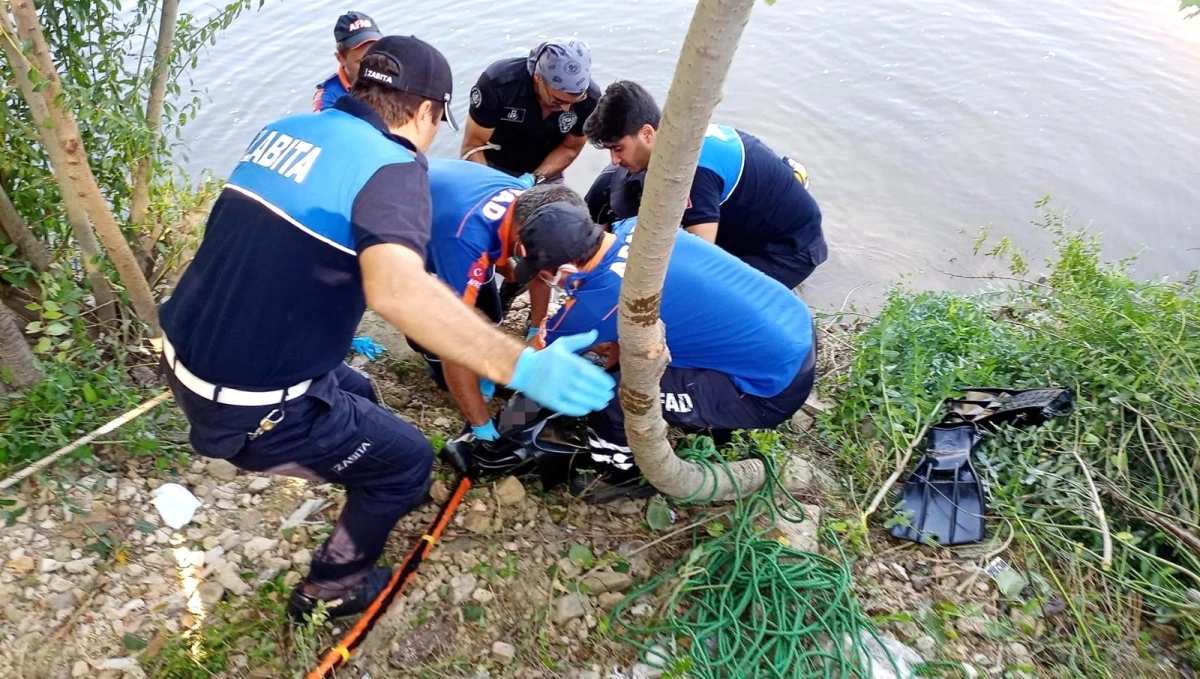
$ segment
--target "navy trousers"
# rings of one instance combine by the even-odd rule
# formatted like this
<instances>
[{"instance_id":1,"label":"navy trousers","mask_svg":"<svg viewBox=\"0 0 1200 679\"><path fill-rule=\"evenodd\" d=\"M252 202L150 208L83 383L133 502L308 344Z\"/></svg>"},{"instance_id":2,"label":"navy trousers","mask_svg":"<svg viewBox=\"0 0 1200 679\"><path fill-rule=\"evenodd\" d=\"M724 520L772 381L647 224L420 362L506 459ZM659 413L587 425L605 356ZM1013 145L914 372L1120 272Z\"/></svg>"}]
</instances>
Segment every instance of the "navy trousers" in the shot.
<instances>
[{"instance_id":1,"label":"navy trousers","mask_svg":"<svg viewBox=\"0 0 1200 679\"><path fill-rule=\"evenodd\" d=\"M226 459L243 470L302 478L314 483L337 483L346 489L346 503L329 537L313 556L308 581L328 591L344 590L357 584L381 556L390 531L401 517L425 500L431 477L434 454L430 443L413 425L380 406L368 378L344 364L332 372L315 379L305 395L275 406L247 407L219 404L197 395L179 383L169 369L163 366L176 400L189 420L192 446L202 455ZM251 439L262 418L276 408L284 413L283 420L271 430Z\"/></svg>"}]
</instances>

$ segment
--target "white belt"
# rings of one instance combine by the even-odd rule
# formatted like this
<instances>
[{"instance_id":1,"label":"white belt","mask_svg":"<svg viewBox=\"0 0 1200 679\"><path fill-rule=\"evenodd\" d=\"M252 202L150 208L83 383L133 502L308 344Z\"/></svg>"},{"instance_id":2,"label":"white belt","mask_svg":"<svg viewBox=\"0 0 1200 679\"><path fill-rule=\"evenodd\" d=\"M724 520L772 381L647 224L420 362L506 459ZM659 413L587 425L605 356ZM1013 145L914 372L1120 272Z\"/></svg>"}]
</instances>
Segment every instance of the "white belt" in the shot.
<instances>
[{"instance_id":1,"label":"white belt","mask_svg":"<svg viewBox=\"0 0 1200 679\"><path fill-rule=\"evenodd\" d=\"M206 399L222 404L238 406L261 406L274 405L303 396L312 383L311 378L288 388L271 391L247 391L224 387L219 387L196 376L178 361L173 345L163 336L163 353L168 365L179 382L192 392Z\"/></svg>"}]
</instances>

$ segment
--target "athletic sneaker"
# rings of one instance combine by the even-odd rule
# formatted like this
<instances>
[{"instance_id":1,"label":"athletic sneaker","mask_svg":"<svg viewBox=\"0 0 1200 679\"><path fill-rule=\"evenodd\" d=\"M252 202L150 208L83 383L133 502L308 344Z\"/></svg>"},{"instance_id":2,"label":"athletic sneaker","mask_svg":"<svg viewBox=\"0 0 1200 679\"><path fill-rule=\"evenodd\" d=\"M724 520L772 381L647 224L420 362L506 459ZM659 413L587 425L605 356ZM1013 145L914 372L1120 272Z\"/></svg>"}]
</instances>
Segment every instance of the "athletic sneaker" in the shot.
<instances>
[{"instance_id":1,"label":"athletic sneaker","mask_svg":"<svg viewBox=\"0 0 1200 679\"><path fill-rule=\"evenodd\" d=\"M365 578L356 586L340 597L326 600L326 615L330 619L359 614L366 610L377 597L384 591L392 576L392 569L387 567L375 567L370 570ZM287 615L294 621L303 623L314 611L320 598L303 593L303 582L293 590L286 608Z\"/></svg>"},{"instance_id":2,"label":"athletic sneaker","mask_svg":"<svg viewBox=\"0 0 1200 679\"><path fill-rule=\"evenodd\" d=\"M632 473L611 474L582 469L573 469L569 481L569 493L575 497L582 497L586 504L594 505L607 504L622 498L637 499L644 499L652 497L657 494L657 490L633 466Z\"/></svg>"}]
</instances>

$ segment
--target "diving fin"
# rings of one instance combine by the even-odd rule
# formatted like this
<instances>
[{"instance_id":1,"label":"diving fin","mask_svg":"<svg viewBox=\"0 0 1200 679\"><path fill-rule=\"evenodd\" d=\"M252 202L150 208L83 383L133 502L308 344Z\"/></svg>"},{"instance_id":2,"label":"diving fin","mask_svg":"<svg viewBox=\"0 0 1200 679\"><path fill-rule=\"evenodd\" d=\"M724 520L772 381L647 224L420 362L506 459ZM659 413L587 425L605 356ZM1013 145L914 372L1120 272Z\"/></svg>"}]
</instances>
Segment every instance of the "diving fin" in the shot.
<instances>
[{"instance_id":1,"label":"diving fin","mask_svg":"<svg viewBox=\"0 0 1200 679\"><path fill-rule=\"evenodd\" d=\"M1042 388L1022 390L983 388L965 388L960 390L963 398L946 401L949 411L942 424L950 425L968 422L984 427L992 428L1000 424L1010 424L1016 426L1034 426L1042 424L1056 416L1067 416L1073 411L1074 394L1069 388Z\"/></svg>"},{"instance_id":2,"label":"diving fin","mask_svg":"<svg viewBox=\"0 0 1200 679\"><path fill-rule=\"evenodd\" d=\"M952 425L939 425L930 428L926 440L926 453L910 474L903 487L901 498L901 512L910 513L909 525L895 525L890 532L894 537L920 543L933 542L943 546L966 544L982 541L986 533L984 520L986 509L984 492L971 460L971 449L980 437L978 427L971 422Z\"/></svg>"}]
</instances>

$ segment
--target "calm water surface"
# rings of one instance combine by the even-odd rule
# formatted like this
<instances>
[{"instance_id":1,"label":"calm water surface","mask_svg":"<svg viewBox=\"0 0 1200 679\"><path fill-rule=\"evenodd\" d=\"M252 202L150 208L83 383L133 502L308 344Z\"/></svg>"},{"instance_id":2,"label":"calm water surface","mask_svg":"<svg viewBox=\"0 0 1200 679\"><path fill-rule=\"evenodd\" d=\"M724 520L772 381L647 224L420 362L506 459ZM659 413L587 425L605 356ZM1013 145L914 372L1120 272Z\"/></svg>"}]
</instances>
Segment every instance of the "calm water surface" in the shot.
<instances>
[{"instance_id":1,"label":"calm water surface","mask_svg":"<svg viewBox=\"0 0 1200 679\"><path fill-rule=\"evenodd\" d=\"M1031 225L1034 201L1046 194L1071 212L1073 223L1104 233L1107 252L1115 258L1141 252L1136 271L1143 276L1176 276L1200 265L1200 20L1183 21L1174 0L998 0L970 4L948 0L883 0L873 3L779 0L773 7L760 3L746 32L715 120L748 130L809 166L813 192L822 205L832 258L805 284L804 297L819 308L840 307L852 291L851 303L870 305L896 280L923 287L971 289L982 283L945 274L980 275L996 266L971 254L974 236L983 224L994 223L993 235L1011 237L1039 259L1049 251L1049 237ZM638 80L663 101L693 4L683 0L542 3L507 1L359 0L351 6L308 0L275 1L239 21L192 71L193 87L211 99L189 130L189 170L226 175L258 128L278 115L308 110L314 85L334 70L332 26L339 12L354 8L371 14L387 33L413 33L435 44L448 56L456 75L455 114L466 119L466 93L482 69L497 58L520 55L547 36L576 35L593 44L595 77L603 86L620 77ZM582 192L607 161L606 154L589 148L566 174L570 184ZM431 155L454 156L461 139L445 128Z\"/></svg>"}]
</instances>

